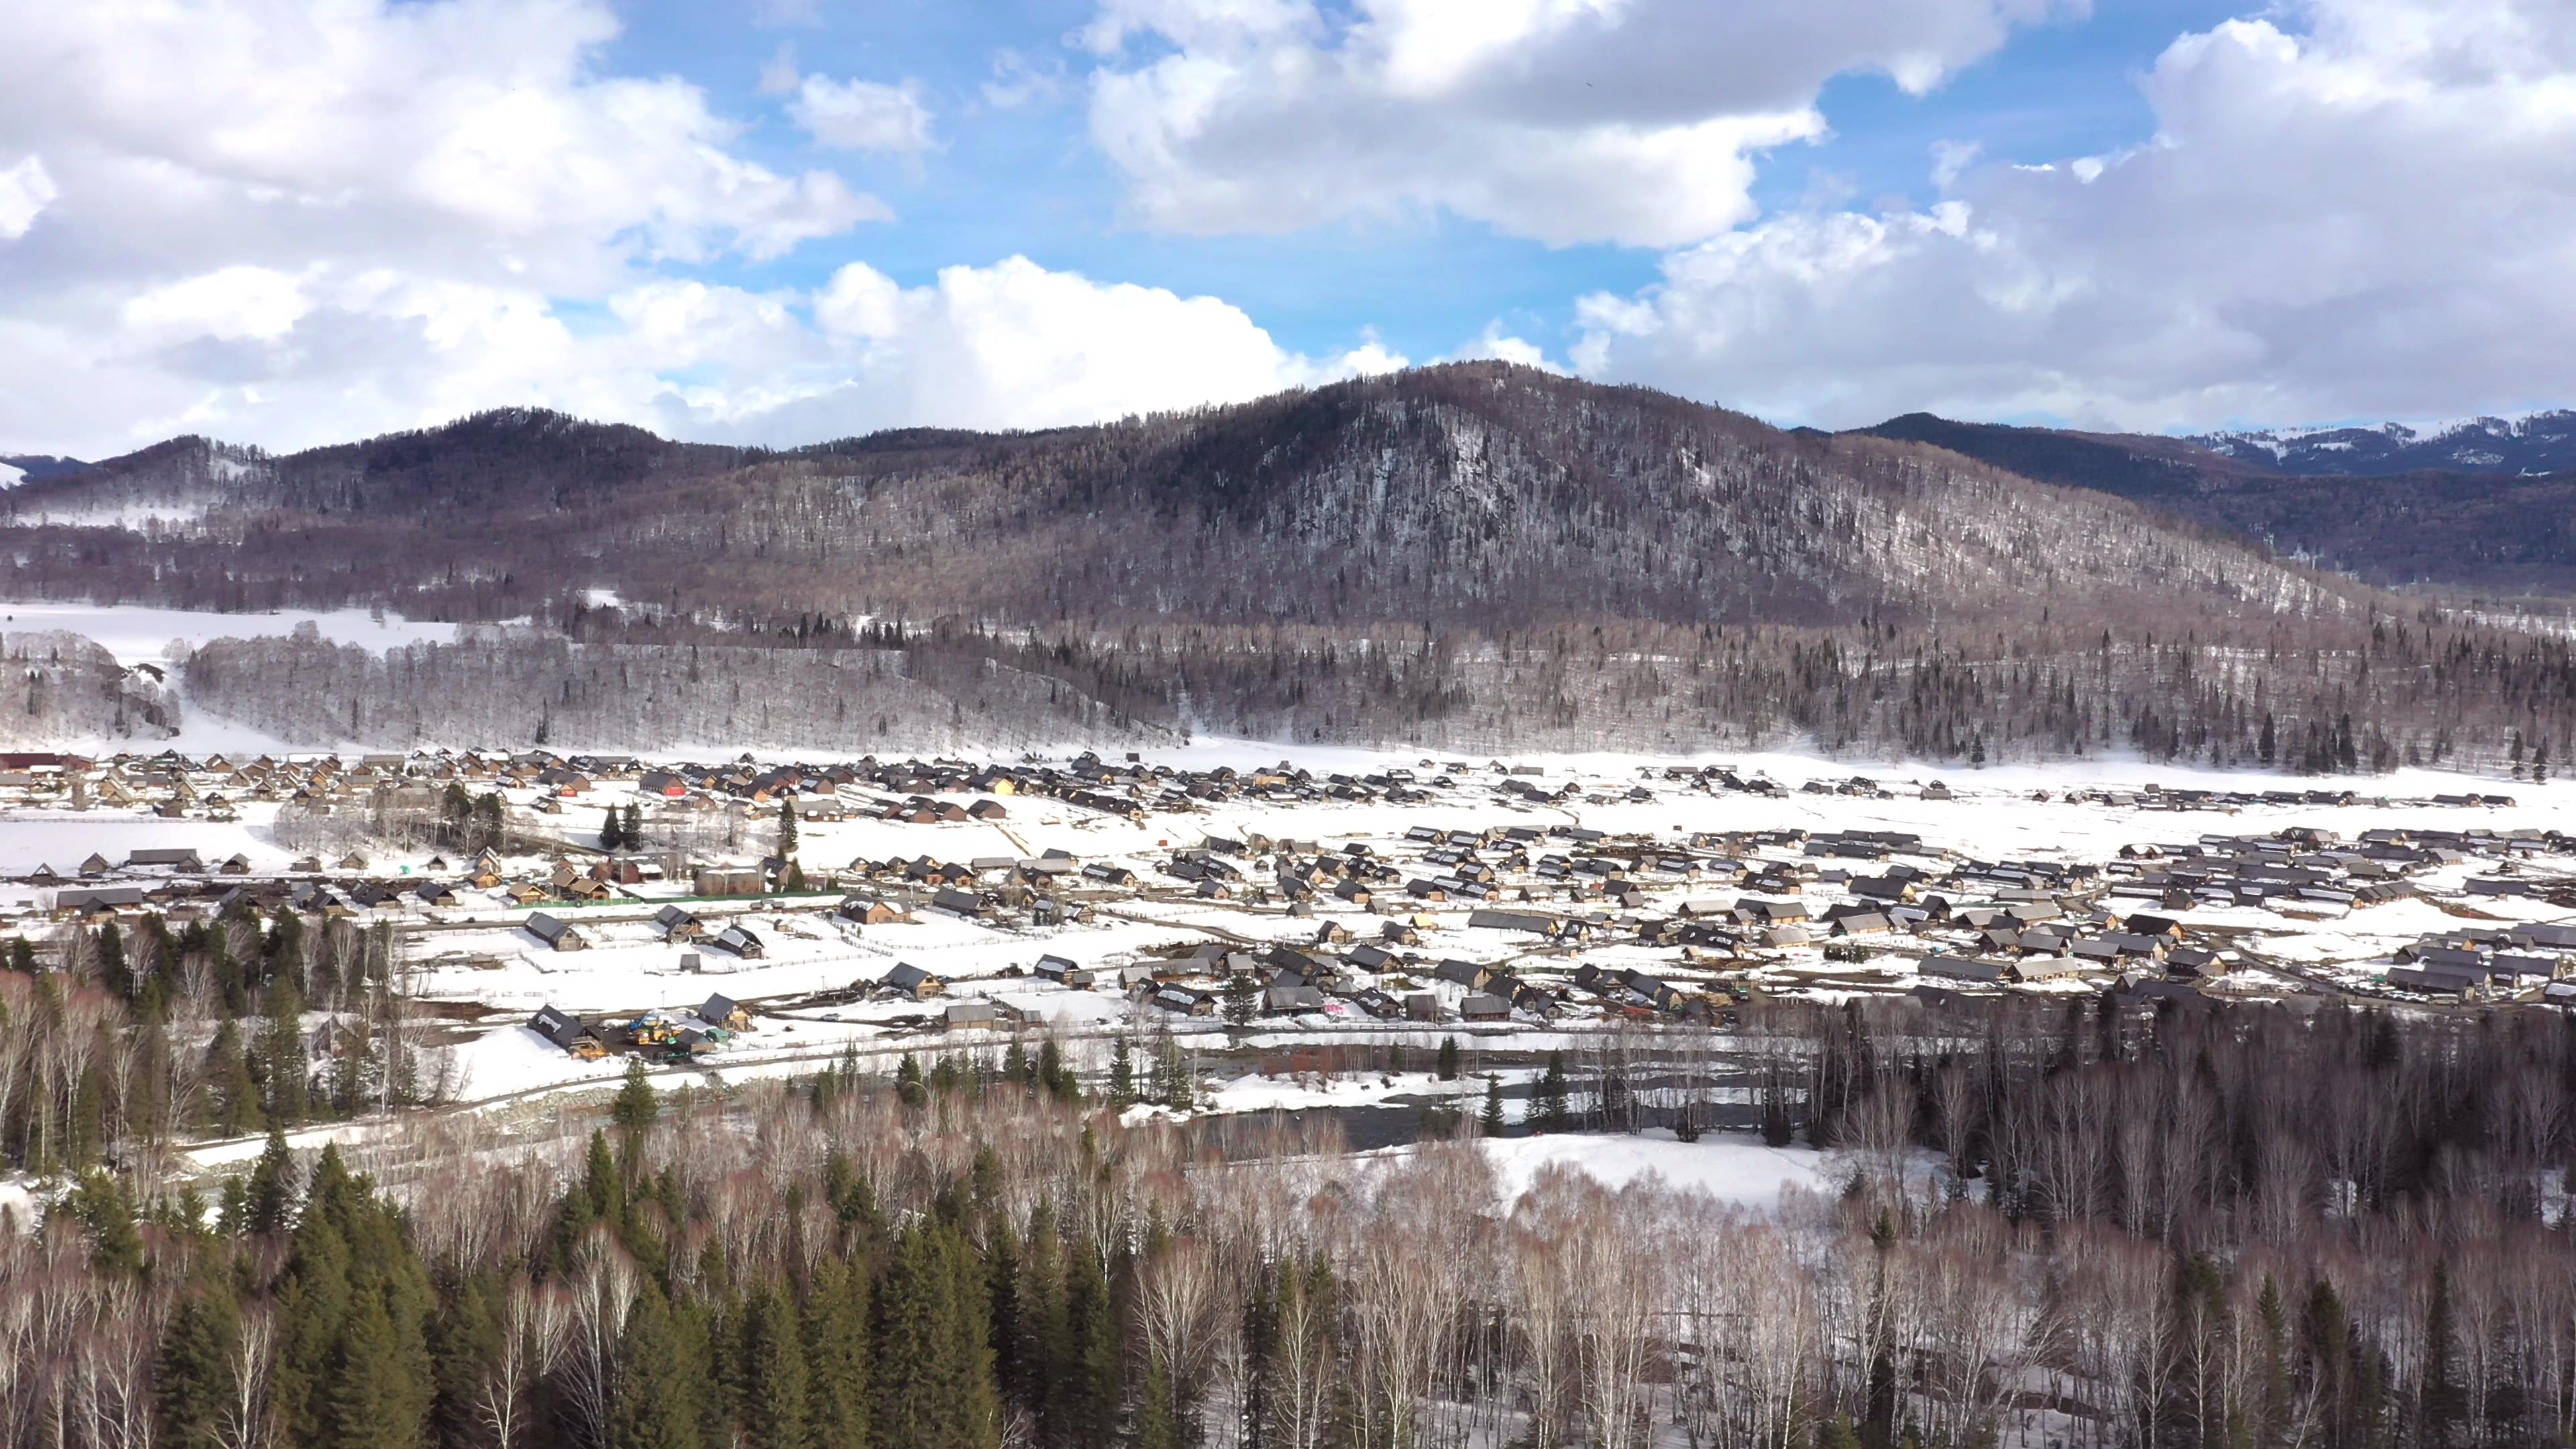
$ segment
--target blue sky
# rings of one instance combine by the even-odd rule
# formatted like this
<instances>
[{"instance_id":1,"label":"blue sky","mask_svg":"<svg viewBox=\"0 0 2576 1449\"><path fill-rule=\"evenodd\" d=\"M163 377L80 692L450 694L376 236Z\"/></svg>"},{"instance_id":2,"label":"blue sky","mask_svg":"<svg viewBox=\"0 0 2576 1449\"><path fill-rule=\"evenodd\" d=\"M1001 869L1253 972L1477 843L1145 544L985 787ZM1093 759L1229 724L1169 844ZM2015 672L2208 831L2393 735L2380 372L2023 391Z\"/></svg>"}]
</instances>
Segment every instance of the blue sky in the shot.
<instances>
[{"instance_id":1,"label":"blue sky","mask_svg":"<svg viewBox=\"0 0 2576 1449\"><path fill-rule=\"evenodd\" d=\"M1901 412L2163 431L2520 411L2575 400L2576 116L2576 6L2549 0L1039 0L965 4L910 0L100 0L0 8L0 450L107 454L186 430L283 448L432 423L486 406L541 405L699 438L790 443L896 425L1043 426L1212 402L1458 356L1494 356L1726 404L1778 422L1854 427Z\"/></svg>"},{"instance_id":2,"label":"blue sky","mask_svg":"<svg viewBox=\"0 0 2576 1449\"><path fill-rule=\"evenodd\" d=\"M1085 3L930 3L926 0L820 1L804 7L712 6L653 0L616 6L626 29L605 57L613 69L686 76L752 127L742 149L784 169L822 160L895 207L894 225L810 246L766 265L715 265L703 275L752 284L815 285L840 263L859 259L911 286L929 282L940 267L1023 254L1043 265L1226 298L1247 310L1289 349L1318 354L1344 345L1366 327L1412 358L1444 355L1494 321L1553 347L1572 328L1571 299L1590 290L1635 291L1655 278L1656 250L1607 244L1548 245L1434 209L1276 234L1193 235L1162 232L1122 217L1122 180L1083 133L1081 75L1093 61L1075 35L1096 9ZM2248 11L2241 3L2119 3L2018 28L2008 45L1916 96L1880 73L1849 73L1830 80L1818 100L1833 133L1773 149L1752 193L1766 211L1787 210L1829 195L1866 207L1894 197L1928 206L1935 141L1977 143L1988 160L2043 162L2109 151L2149 139L2156 119L2134 82L2176 36ZM937 115L940 149L917 159L822 157L758 81L784 45L802 71L888 82L919 79ZM1005 54L1062 87L1052 99L1005 109L981 100Z\"/></svg>"}]
</instances>

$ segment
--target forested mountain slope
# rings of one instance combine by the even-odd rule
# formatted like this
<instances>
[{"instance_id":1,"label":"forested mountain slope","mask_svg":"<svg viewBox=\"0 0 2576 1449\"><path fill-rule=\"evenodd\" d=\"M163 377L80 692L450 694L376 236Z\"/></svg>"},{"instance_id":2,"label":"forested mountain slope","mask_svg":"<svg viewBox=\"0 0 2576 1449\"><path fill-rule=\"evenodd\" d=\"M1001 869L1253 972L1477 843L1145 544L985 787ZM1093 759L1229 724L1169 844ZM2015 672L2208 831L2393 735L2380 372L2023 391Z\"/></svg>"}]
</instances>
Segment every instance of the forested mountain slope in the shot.
<instances>
[{"instance_id":1,"label":"forested mountain slope","mask_svg":"<svg viewBox=\"0 0 2576 1449\"><path fill-rule=\"evenodd\" d=\"M539 413L485 414L448 427L278 458L185 438L19 493L5 507L24 534L12 592L94 594L216 607L381 604L425 616L505 619L590 588L684 612L975 614L993 618L1361 624L1390 620L1526 625L1600 616L1674 623L1835 623L1861 617L2132 610L2147 598L2225 613L2345 614L2360 596L2235 541L1935 452L1870 440L1797 438L1738 415L1639 389L1611 389L1499 364L1469 364L1351 382L1230 407L1029 435L904 432L775 455L696 447ZM110 533L48 521L127 524Z\"/></svg>"},{"instance_id":2,"label":"forested mountain slope","mask_svg":"<svg viewBox=\"0 0 2576 1449\"><path fill-rule=\"evenodd\" d=\"M1908 414L1863 431L1863 435L1926 443L2038 480L2108 493L2236 533L2384 586L2431 585L2471 589L2576 594L2576 471L2532 472L2465 464L2430 446L2330 447L2334 434L2302 435L2302 446L2265 449L2236 434L2186 439L1954 422L1927 414ZM2576 446L2552 450L2544 433L2529 431L2519 458L2563 469Z\"/></svg>"},{"instance_id":3,"label":"forested mountain slope","mask_svg":"<svg viewBox=\"0 0 2576 1449\"><path fill-rule=\"evenodd\" d=\"M2563 642L2494 628L2288 561L2234 534L1911 440L1786 433L1721 408L1489 362L1374 377L1232 406L1027 434L900 431L777 453L698 447L536 412L487 413L447 427L278 458L186 438L0 497L0 594L238 609L379 606L419 619L516 622L515 628L368 667L289 641L221 646L189 666L192 697L282 731L397 745L478 728L633 748L756 720L764 743L931 747L1191 729L1314 740L1675 750L1788 739L1947 756L2128 747L2224 763L2254 759L2268 719L2291 759L2344 767L2501 758L2511 732L2561 735L2576 673ZM829 656L795 664L743 653L781 648Z\"/></svg>"}]
</instances>

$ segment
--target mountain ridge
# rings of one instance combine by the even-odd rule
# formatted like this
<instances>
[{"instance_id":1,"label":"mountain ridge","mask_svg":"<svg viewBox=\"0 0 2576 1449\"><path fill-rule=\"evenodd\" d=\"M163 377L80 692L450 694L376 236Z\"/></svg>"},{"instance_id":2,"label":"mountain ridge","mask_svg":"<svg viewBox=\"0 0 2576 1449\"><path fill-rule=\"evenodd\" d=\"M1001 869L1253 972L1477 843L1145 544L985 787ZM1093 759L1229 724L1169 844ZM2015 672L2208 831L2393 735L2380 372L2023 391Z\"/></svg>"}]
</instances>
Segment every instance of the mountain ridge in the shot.
<instances>
[{"instance_id":1,"label":"mountain ridge","mask_svg":"<svg viewBox=\"0 0 2576 1449\"><path fill-rule=\"evenodd\" d=\"M2482 416L2431 423L2385 422L2371 425L2225 430L2195 436L2184 440L2220 455L2290 473L2365 476L2431 471L2536 475L2576 470L2576 410L2551 409L2511 418Z\"/></svg>"}]
</instances>

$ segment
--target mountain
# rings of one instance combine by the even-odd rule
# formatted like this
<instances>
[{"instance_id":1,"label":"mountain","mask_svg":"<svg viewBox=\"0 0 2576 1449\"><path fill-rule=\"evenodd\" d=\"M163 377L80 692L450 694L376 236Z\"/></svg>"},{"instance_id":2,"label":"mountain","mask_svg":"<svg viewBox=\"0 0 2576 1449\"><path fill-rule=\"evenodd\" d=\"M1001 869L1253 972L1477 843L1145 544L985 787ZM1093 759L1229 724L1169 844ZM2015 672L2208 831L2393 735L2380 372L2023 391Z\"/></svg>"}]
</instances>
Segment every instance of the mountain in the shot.
<instances>
[{"instance_id":1,"label":"mountain","mask_svg":"<svg viewBox=\"0 0 2576 1449\"><path fill-rule=\"evenodd\" d=\"M90 465L68 457L40 455L0 455L0 489L12 488L31 479L40 480L69 475L83 470Z\"/></svg>"},{"instance_id":2,"label":"mountain","mask_svg":"<svg viewBox=\"0 0 2576 1449\"><path fill-rule=\"evenodd\" d=\"M2371 427L2296 428L2212 433L2187 440L2226 457L2294 474L2377 475L2430 471L2532 475L2576 471L2576 411L2552 410L2513 419L2482 417L2435 423L2386 423Z\"/></svg>"},{"instance_id":3,"label":"mountain","mask_svg":"<svg viewBox=\"0 0 2576 1449\"><path fill-rule=\"evenodd\" d=\"M8 587L41 593L111 581L120 596L211 607L386 606L418 617L522 617L597 589L689 617L968 615L992 619L1363 626L1387 621L1515 627L1602 617L1676 624L1803 624L2021 613L2043 594L2058 613L2116 615L2140 600L2186 597L2219 612L2355 607L2325 584L2234 540L1931 451L1866 439L1795 437L1746 417L1669 396L1492 364L1429 369L1121 423L1010 435L914 429L778 453L700 447L539 412L487 413L441 428L275 457L194 437L175 440L0 499L0 516L55 542L17 553Z\"/></svg>"},{"instance_id":4,"label":"mountain","mask_svg":"<svg viewBox=\"0 0 2576 1449\"><path fill-rule=\"evenodd\" d=\"M2526 475L2498 467L2429 469L2373 475L2310 464L2350 461L2360 449L2269 450L2240 440L2232 453L2217 445L2226 436L2192 439L1957 422L1919 413L1897 417L1860 433L1927 444L2038 480L2105 492L2251 539L2381 586L2576 594L2576 471ZM2528 460L2547 456L2546 428L2534 428ZM2400 450L2373 455L2400 458L2415 455ZM2576 423L2576 413L2545 416Z\"/></svg>"},{"instance_id":5,"label":"mountain","mask_svg":"<svg viewBox=\"0 0 2576 1449\"><path fill-rule=\"evenodd\" d=\"M206 646L183 668L184 702L299 740L740 744L865 750L1169 736L1181 732L1485 749L1692 749L1787 739L1957 757L2129 747L2232 764L2280 733L2300 759L2357 766L2502 754L2510 730L2576 725L2576 664L2562 644L2439 613L2287 558L2178 506L2261 471L2189 443L1914 423L1922 437L1796 433L1669 395L1479 361L1113 423L1011 434L917 428L775 452L704 447L537 411L488 412L441 427L281 456L185 437L0 496L0 596L96 599L227 610L362 607L488 628L384 659L305 638Z\"/></svg>"}]
</instances>

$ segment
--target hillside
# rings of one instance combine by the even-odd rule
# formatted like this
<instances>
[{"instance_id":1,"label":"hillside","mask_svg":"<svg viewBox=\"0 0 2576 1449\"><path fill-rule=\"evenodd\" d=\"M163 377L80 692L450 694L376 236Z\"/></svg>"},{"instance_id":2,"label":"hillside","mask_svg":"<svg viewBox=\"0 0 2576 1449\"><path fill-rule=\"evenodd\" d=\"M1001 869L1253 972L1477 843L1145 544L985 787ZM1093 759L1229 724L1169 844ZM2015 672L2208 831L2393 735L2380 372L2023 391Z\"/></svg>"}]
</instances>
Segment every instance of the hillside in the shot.
<instances>
[{"instance_id":1,"label":"hillside","mask_svg":"<svg viewBox=\"0 0 2576 1449\"><path fill-rule=\"evenodd\" d=\"M2246 433L2187 439L1956 422L1909 413L1858 434L1931 444L2039 480L2112 494L2246 537L2382 586L2576 593L2576 471L2529 475L2494 466L2429 465L2416 460L2444 456L2431 447L2257 447ZM2569 466L2536 429L2523 459ZM2373 475L2359 466L2368 459L2414 469Z\"/></svg>"},{"instance_id":2,"label":"hillside","mask_svg":"<svg viewBox=\"0 0 2576 1449\"><path fill-rule=\"evenodd\" d=\"M2513 729L2556 731L2576 672L2559 643L2451 620L2187 518L2202 472L2252 472L2178 444L2122 452L2134 501L2054 483L2120 451L2118 440L2004 431L2020 451L1980 462L1959 441L1799 434L1663 394L1479 362L1372 378L1230 406L1031 434L899 431L776 453L697 447L542 413L488 413L442 428L281 457L185 438L0 498L0 593L225 609L379 607L410 618L515 623L461 645L419 645L380 668L286 640L209 647L186 670L191 700L293 737L400 744L472 733L638 747L690 731L756 730L762 743L911 748L1206 729L1258 737L1515 747L1682 749L1786 738L1948 757L2131 748L2221 762L2255 758L2273 723L2301 758L2365 765L2500 757ZM745 654L784 648L822 656L796 663Z\"/></svg>"},{"instance_id":3,"label":"hillside","mask_svg":"<svg viewBox=\"0 0 2576 1449\"><path fill-rule=\"evenodd\" d=\"M2349 612L2360 597L2229 539L1916 447L1794 437L1748 418L1643 390L1606 388L1497 364L1472 364L1347 383L1224 408L1031 435L902 432L771 455L669 443L642 432L533 413L484 414L447 427L277 457L188 437L17 492L0 506L27 537L8 589L25 595L113 587L118 597L214 607L382 605L427 618L512 619L598 589L682 615L973 615L996 619L1348 625L1398 621L1513 627L1603 617L1688 625L2014 615L2034 607L2121 616L2148 599L2230 614Z\"/></svg>"}]
</instances>

